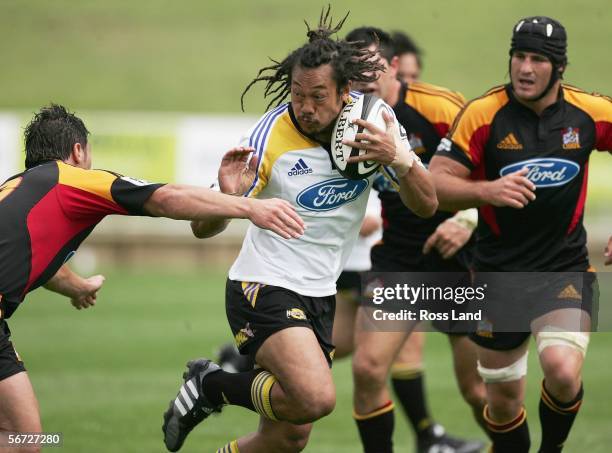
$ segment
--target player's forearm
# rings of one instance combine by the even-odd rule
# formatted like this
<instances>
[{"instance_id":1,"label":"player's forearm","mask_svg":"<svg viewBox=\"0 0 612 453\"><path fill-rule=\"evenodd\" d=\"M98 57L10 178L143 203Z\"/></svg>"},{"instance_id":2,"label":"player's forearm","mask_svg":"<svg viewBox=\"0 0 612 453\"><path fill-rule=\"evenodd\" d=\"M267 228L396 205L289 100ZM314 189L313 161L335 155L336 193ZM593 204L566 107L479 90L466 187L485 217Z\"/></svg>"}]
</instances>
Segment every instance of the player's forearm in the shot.
<instances>
[{"instance_id":1,"label":"player's forearm","mask_svg":"<svg viewBox=\"0 0 612 453\"><path fill-rule=\"evenodd\" d=\"M477 207L487 203L486 199L487 181L479 181L467 180L463 178L445 173L442 173L432 170L439 203L439 209L446 211L457 211Z\"/></svg>"},{"instance_id":2,"label":"player's forearm","mask_svg":"<svg viewBox=\"0 0 612 453\"><path fill-rule=\"evenodd\" d=\"M84 279L72 271L67 265L63 265L58 271L44 286L48 290L55 292L70 298L76 297L79 293Z\"/></svg>"},{"instance_id":3,"label":"player's forearm","mask_svg":"<svg viewBox=\"0 0 612 453\"><path fill-rule=\"evenodd\" d=\"M172 218L178 220L186 220L205 221L219 224L223 220L230 218L249 218L252 210L252 199L227 195L208 189L192 186L173 184L168 184L155 191L146 203L145 208L147 212L155 216Z\"/></svg>"},{"instance_id":4,"label":"player's forearm","mask_svg":"<svg viewBox=\"0 0 612 453\"><path fill-rule=\"evenodd\" d=\"M436 191L432 176L429 171L416 163L411 168L404 176L399 177L400 189L399 194L404 204L414 213L420 217L427 218L433 216L438 208L438 203L436 195Z\"/></svg>"}]
</instances>

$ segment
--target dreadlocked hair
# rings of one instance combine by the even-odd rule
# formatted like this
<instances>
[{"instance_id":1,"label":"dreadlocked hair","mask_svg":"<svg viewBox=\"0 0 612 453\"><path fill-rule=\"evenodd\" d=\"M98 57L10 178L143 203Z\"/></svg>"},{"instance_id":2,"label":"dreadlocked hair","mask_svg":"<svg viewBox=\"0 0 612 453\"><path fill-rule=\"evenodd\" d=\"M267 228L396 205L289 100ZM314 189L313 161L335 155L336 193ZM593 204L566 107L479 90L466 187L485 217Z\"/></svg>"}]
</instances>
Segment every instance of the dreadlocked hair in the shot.
<instances>
[{"instance_id":1,"label":"dreadlocked hair","mask_svg":"<svg viewBox=\"0 0 612 453\"><path fill-rule=\"evenodd\" d=\"M244 97L251 87L259 82L266 82L264 98L272 98L265 109L280 105L290 94L293 70L296 65L303 68L312 69L328 64L332 67L333 77L339 92L351 81L370 83L378 78L377 71L384 71L385 67L375 53L365 49L359 49L349 42L332 38L342 27L349 14L348 12L334 27L330 11L332 7L328 6L322 10L317 29L312 29L306 21L308 42L288 55L285 59L280 62L270 58L273 64L260 69L256 77L247 85L241 96L241 107L244 112Z\"/></svg>"}]
</instances>

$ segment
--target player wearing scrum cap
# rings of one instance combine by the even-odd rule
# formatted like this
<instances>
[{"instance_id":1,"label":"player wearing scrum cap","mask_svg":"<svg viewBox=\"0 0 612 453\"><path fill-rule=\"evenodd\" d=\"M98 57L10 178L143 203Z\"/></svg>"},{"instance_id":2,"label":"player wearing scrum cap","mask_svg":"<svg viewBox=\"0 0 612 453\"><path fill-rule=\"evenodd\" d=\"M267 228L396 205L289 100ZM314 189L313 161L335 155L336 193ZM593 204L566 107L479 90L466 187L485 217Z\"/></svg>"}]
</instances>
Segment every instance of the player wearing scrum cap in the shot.
<instances>
[{"instance_id":1,"label":"player wearing scrum cap","mask_svg":"<svg viewBox=\"0 0 612 453\"><path fill-rule=\"evenodd\" d=\"M273 97L271 104L280 104L265 115L247 134L244 143L255 148L259 162L250 185L235 184L231 191L244 192L247 197L267 198L279 195L292 204L305 221L306 231L300 240L282 241L258 228L249 228L238 258L230 270L226 288L226 308L229 323L240 351L253 356L260 368L246 372L228 374L206 358L190 362L183 385L164 416L165 444L172 451L179 449L188 433L213 411L218 411L226 404L240 405L261 415L258 431L226 444L222 452L297 452L305 448L313 422L331 413L335 404L335 390L330 369L333 347L331 342L337 278L356 238L364 215L369 192L375 175L359 180L345 180L333 166L330 153L331 134L338 116L352 95L349 90L350 80L372 80L379 64L345 41L332 38L344 21L333 27L328 8L316 29L308 29L308 42L283 59L260 71L257 77L247 88L259 81L267 82L265 94ZM357 124L367 127L369 134L357 134L357 139L367 139L369 144L349 142L349 146L367 148L367 153L354 160L373 160L396 169L403 201L418 215L431 217L437 208L435 190L430 175L400 136L396 119L387 114L385 131L358 119ZM223 226L194 222L192 226L196 235L204 235ZM291 103L282 103L288 95Z\"/></svg>"},{"instance_id":2,"label":"player wearing scrum cap","mask_svg":"<svg viewBox=\"0 0 612 453\"><path fill-rule=\"evenodd\" d=\"M539 452L560 452L580 407L583 395L581 371L589 339L594 274L590 273L583 216L586 194L588 161L591 150L612 151L612 103L610 98L585 92L561 82L568 63L566 30L558 21L547 17L529 17L519 21L513 29L510 53L510 84L493 89L466 106L431 162L441 206L446 209L480 208L475 255L476 271L519 272L549 272L546 283L534 279L533 274L506 274L489 287L491 296L487 301L491 316L472 337L478 344L479 372L487 384L487 404L484 414L496 453L520 453L529 451L530 438L523 404L529 335L535 337L544 378L539 408L542 436ZM560 319L575 314L580 324L569 330L557 325ZM519 324L508 327L503 323L520 312ZM484 274L484 278L495 278L494 274ZM524 322L524 329L515 328Z\"/></svg>"}]
</instances>

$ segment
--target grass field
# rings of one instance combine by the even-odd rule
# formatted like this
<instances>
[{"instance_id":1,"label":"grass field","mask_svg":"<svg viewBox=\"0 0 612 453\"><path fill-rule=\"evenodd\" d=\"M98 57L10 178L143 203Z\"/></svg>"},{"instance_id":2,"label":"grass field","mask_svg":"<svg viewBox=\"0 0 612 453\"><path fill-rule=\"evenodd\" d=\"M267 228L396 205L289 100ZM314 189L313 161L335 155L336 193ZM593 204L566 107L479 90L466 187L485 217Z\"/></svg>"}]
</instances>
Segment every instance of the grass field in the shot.
<instances>
[{"instance_id":1,"label":"grass field","mask_svg":"<svg viewBox=\"0 0 612 453\"><path fill-rule=\"evenodd\" d=\"M173 2L168 0L96 1L0 0L0 111L15 111L27 117L40 106L54 100L88 116L87 111L239 112L239 94L269 57L281 58L306 40L302 18L314 23L324 3L228 0L223 2L192 0ZM64 452L162 452L161 415L177 389L185 361L196 356L211 356L220 343L231 340L222 300L226 269L204 268L190 271L113 269L106 272L108 280L95 310L76 312L61 298L41 289L33 294L10 322L15 345L26 363L39 398L45 431L64 433ZM490 87L507 81L507 54L511 27L520 16L546 14L558 18L569 29L569 65L566 80L578 86L612 95L612 26L612 11L607 0L512 0L497 3L486 0L421 2L380 0L364 8L351 0L333 1L335 18L352 11L342 33L364 24L409 31L426 51L423 80L461 91L471 99ZM593 335L585 370L586 400L565 451L609 452L612 444L611 388L612 370L609 366L612 333ZM455 388L446 338L432 333L428 338L426 362L430 403L435 417L454 433L483 438ZM361 451L351 414L352 384L348 360L333 366L338 395L337 411L316 425L307 451L321 453L353 453ZM228 408L220 417L209 420L190 436L184 452L209 452L257 426L254 414L240 408ZM596 209L609 213L610 157L598 155L591 168L592 197L599 201ZM538 442L537 402L541 377L532 351L527 403L535 446ZM395 441L398 452L411 452L413 440L401 416L397 416ZM121 146L134 145L158 156L163 152L129 130ZM266 105L258 88L247 96L247 113L261 113ZM124 168L112 168L140 176L149 167L117 155ZM102 130L93 130L100 152L117 144ZM171 155L155 161L170 162Z\"/></svg>"},{"instance_id":2,"label":"grass field","mask_svg":"<svg viewBox=\"0 0 612 453\"><path fill-rule=\"evenodd\" d=\"M0 109L33 109L52 100L66 104L77 110L149 110L215 112L238 112L240 94L259 69L269 62L268 57L283 58L306 40L303 18L316 25L320 9L329 2L288 2L280 0L262 0L255 2L232 0L221 2L190 0L174 2L168 0L92 1L3 0L0 4L0 54L3 60L0 75ZM485 0L420 2L381 0L367 6L348 0L335 0L332 4L334 17L339 18L350 10L350 16L341 33L341 37L352 28L366 24L388 29L400 29L411 33L426 51L424 80L462 91L469 99L482 94L486 89L505 81L511 28L520 17L542 14L558 18L569 29L569 65L567 80L586 89L612 94L612 57L610 51L612 13L607 0L514 0L495 2ZM261 112L265 105L257 88L247 99L247 112Z\"/></svg>"},{"instance_id":3,"label":"grass field","mask_svg":"<svg viewBox=\"0 0 612 453\"><path fill-rule=\"evenodd\" d=\"M162 452L161 415L177 389L184 364L190 357L213 355L217 345L230 339L224 311L223 296L225 269L203 268L184 272L116 269L106 272L108 280L95 310L76 311L63 299L41 289L34 293L11 321L14 343L25 361L40 401L44 430L64 433L64 452ZM585 368L585 385L586 399L566 451L608 452L612 440L610 410L612 370L607 365L612 344L612 334L594 334ZM467 436L482 437L455 389L446 338L439 334L429 334L426 354L427 382L431 406L436 418L453 432ZM338 395L337 407L334 413L317 424L306 451L321 453L354 453L360 451L357 435L351 416L351 394L352 388L349 361L340 361L333 366ZM241 408L230 407L220 416L207 421L191 435L182 452L211 452L228 441L256 427L256 415ZM532 436L536 445L539 439L537 412L540 373L532 350L527 407L530 415ZM395 441L398 452L411 452L412 440L401 414L396 425Z\"/></svg>"}]
</instances>

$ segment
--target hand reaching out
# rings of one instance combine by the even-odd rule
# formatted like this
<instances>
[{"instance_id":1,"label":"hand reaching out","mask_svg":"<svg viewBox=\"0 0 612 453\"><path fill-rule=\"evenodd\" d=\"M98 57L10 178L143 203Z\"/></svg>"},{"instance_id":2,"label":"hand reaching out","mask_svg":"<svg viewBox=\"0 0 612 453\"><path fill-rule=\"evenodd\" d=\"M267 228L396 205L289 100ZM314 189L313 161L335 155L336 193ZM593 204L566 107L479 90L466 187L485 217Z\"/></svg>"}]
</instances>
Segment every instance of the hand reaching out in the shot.
<instances>
[{"instance_id":1,"label":"hand reaching out","mask_svg":"<svg viewBox=\"0 0 612 453\"><path fill-rule=\"evenodd\" d=\"M222 193L233 195L243 195L251 187L256 175L258 160L255 155L249 160L249 156L256 150L251 147L235 147L226 153L222 159L218 174L219 185Z\"/></svg>"}]
</instances>

